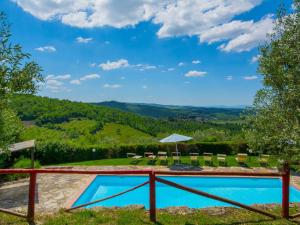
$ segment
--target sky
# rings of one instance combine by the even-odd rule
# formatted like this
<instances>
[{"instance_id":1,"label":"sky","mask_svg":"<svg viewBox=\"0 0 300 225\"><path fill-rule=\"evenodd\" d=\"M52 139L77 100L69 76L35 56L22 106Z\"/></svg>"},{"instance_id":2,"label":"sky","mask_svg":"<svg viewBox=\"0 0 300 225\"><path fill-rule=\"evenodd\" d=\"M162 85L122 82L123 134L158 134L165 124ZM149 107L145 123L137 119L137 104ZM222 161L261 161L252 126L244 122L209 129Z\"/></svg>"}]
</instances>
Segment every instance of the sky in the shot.
<instances>
[{"instance_id":1,"label":"sky","mask_svg":"<svg viewBox=\"0 0 300 225\"><path fill-rule=\"evenodd\" d=\"M228 106L251 105L256 91L262 87L262 77L257 71L259 54L258 47L267 41L267 34L271 32L277 8L281 0L159 0L130 0L124 1L110 0L0 0L0 10L5 12L11 25L12 42L21 44L25 52L30 53L32 57L43 69L44 83L40 85L38 95L87 102L97 102L114 100L125 102L154 103L172 105L216 106ZM287 9L292 8L292 0L284 0Z\"/></svg>"}]
</instances>

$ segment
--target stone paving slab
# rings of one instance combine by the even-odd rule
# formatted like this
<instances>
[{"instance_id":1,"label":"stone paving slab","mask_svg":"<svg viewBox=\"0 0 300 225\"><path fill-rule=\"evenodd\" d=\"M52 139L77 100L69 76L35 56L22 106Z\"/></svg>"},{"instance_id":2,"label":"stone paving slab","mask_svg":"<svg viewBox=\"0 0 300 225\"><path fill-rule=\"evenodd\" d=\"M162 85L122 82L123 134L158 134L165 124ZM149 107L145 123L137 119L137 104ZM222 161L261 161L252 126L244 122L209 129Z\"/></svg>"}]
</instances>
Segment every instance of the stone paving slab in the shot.
<instances>
[{"instance_id":1,"label":"stone paving slab","mask_svg":"<svg viewBox=\"0 0 300 225\"><path fill-rule=\"evenodd\" d=\"M90 183L95 176L91 175L65 174L39 174L37 178L36 205L36 211L42 213L52 213L58 211L59 209L69 207L71 202L75 200L89 183ZM0 184L0 208L10 209L19 212L26 212L27 208L28 188L29 179L22 179L22 180ZM199 168L188 168L184 166L170 166L172 167L160 166L92 166L88 167L82 166L71 167L74 169L91 170L146 170L150 169L159 170L185 170L199 170ZM203 170L212 171L249 172L273 172L278 170L263 168L252 168L254 169L237 167L204 167ZM299 176L293 176L291 180L293 184L298 184L300 188L300 180ZM53 168L66 168L70 169L70 167L50 167Z\"/></svg>"}]
</instances>

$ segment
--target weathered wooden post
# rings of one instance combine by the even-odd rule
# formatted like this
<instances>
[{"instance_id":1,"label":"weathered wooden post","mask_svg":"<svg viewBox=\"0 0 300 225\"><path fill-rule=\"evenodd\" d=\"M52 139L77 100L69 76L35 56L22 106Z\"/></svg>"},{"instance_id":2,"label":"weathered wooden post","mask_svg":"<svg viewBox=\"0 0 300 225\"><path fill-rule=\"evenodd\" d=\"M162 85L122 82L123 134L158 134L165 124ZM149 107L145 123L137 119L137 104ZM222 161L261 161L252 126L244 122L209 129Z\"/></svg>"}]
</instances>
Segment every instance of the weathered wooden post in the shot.
<instances>
[{"instance_id":1,"label":"weathered wooden post","mask_svg":"<svg viewBox=\"0 0 300 225\"><path fill-rule=\"evenodd\" d=\"M290 177L290 170L288 162L284 162L283 166L282 181L282 217L286 219L289 219L289 195Z\"/></svg>"},{"instance_id":2,"label":"weathered wooden post","mask_svg":"<svg viewBox=\"0 0 300 225\"><path fill-rule=\"evenodd\" d=\"M35 197L36 183L36 179L37 173L34 171L30 173L29 193L28 202L28 207L27 218L28 222L34 222L35 210Z\"/></svg>"},{"instance_id":3,"label":"weathered wooden post","mask_svg":"<svg viewBox=\"0 0 300 225\"><path fill-rule=\"evenodd\" d=\"M149 182L150 196L150 221L155 222L156 222L156 195L155 178L155 172L153 171L149 174L149 178L150 184Z\"/></svg>"}]
</instances>

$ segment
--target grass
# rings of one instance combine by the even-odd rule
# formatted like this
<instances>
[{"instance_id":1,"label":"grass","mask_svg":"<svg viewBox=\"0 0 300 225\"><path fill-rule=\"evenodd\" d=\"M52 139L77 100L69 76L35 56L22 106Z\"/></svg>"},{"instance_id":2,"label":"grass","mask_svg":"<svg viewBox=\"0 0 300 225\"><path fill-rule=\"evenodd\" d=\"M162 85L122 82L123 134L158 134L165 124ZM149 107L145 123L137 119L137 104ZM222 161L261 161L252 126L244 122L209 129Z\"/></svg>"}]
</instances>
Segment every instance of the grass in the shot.
<instances>
[{"instance_id":1,"label":"grass","mask_svg":"<svg viewBox=\"0 0 300 225\"><path fill-rule=\"evenodd\" d=\"M100 209L96 211L92 210L84 210L71 213L66 213L62 211L53 215L38 215L36 219L38 224L51 225L75 225L79 224L92 225L97 225L101 224L106 225L152 225L150 224L162 225L234 225L244 224L251 225L285 225L300 224L296 221L290 221L282 219L271 219L267 217L241 209L233 208L226 208L225 213L221 215L214 215L206 210L197 210L193 212L182 214L176 213L176 214L164 211L158 211L157 216L157 223L153 223L149 221L149 216L147 211L142 209L134 209L123 208L119 209ZM0 225L6 225L10 224L23 225L27 224L25 220L12 216L6 214L0 213ZM275 214L280 215L280 208L270 210ZM294 208L290 211L294 212L298 209Z\"/></svg>"},{"instance_id":2,"label":"grass","mask_svg":"<svg viewBox=\"0 0 300 225\"><path fill-rule=\"evenodd\" d=\"M77 162L60 164L60 165L71 166L92 166L113 165L140 165L144 166L149 165L166 165L170 166L174 163L171 157L168 159L168 163L166 164L158 160L156 160L154 164L150 163L149 160L144 158L138 161L132 160L134 159L124 158L115 158L113 159L104 159L88 161ZM257 156L250 156L247 161L246 165L241 165L250 168L255 167L261 167ZM227 156L227 165L225 166L241 166L235 161L236 156ZM276 157L271 157L268 167L276 167L278 163ZM191 165L191 162L189 156L185 156L181 157L181 163L183 164L187 164ZM218 164L217 160L215 155L213 158L213 163L211 166L217 167L219 165ZM202 156L200 156L199 159L199 165L197 166L204 166L204 161Z\"/></svg>"}]
</instances>

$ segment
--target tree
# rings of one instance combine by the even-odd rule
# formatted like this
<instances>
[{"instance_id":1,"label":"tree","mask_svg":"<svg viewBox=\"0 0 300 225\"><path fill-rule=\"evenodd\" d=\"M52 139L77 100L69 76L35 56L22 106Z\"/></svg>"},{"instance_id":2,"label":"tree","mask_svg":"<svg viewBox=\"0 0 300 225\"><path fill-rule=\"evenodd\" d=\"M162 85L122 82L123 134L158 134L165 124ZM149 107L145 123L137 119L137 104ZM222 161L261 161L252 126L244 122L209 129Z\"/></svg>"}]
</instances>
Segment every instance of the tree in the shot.
<instances>
[{"instance_id":1,"label":"tree","mask_svg":"<svg viewBox=\"0 0 300 225\"><path fill-rule=\"evenodd\" d=\"M13 44L9 41L11 36L10 28L5 15L3 12L0 12L0 147L4 147L12 141L14 136L17 135L19 129L8 129L14 127L8 124L12 120L11 118L15 117L14 113L10 110L8 105L10 97L15 94L24 93L35 93L37 90L39 82L42 82L43 80L41 73L41 69L34 61L29 61L30 55L22 51L22 46Z\"/></svg>"},{"instance_id":2,"label":"tree","mask_svg":"<svg viewBox=\"0 0 300 225\"><path fill-rule=\"evenodd\" d=\"M286 11L282 5L277 12L277 18L274 23L274 31L270 36L270 41L260 48L260 53L258 73L262 74L264 87L257 92L252 109L252 111L248 117L249 126L245 133L251 148L261 151L267 151L273 154L279 155L285 161L289 162L300 159L299 144L300 146L300 0L294 0L294 13L287 15Z\"/></svg>"}]
</instances>

